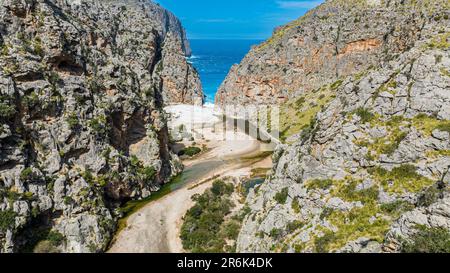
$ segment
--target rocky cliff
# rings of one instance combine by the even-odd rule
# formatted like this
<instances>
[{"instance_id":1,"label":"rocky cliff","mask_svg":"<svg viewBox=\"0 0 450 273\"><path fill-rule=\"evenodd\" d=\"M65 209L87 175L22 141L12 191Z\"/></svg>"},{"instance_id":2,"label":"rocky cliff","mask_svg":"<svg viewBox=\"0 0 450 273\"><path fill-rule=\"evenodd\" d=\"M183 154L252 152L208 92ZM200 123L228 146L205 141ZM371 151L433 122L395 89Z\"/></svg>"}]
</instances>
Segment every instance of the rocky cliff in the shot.
<instances>
[{"instance_id":1,"label":"rocky cliff","mask_svg":"<svg viewBox=\"0 0 450 273\"><path fill-rule=\"evenodd\" d=\"M392 252L405 251L405 245L413 245L419 235L428 234L421 243L426 245L423 251L437 247L434 243L448 246L439 249L448 249L450 222L450 41L449 2L436 0L346 1L328 1L295 22L279 29L271 39L253 50L240 65L232 69L217 98L218 102L273 102L273 98L292 98L289 108L291 115L299 115L307 121L298 134L292 135L288 144L279 145L274 155L274 167L265 183L251 192L246 202L250 209L238 238L237 251L246 252ZM237 96L237 100L231 101L230 91ZM303 116L308 110L310 115L307 119Z\"/></svg>"},{"instance_id":2,"label":"rocky cliff","mask_svg":"<svg viewBox=\"0 0 450 273\"><path fill-rule=\"evenodd\" d=\"M128 0L107 1L85 0L0 0L0 248L0 252L36 251L41 252L99 252L105 250L115 229L120 212L117 207L127 200L147 197L183 168L177 158L168 148L168 132L162 106L171 103L201 103L203 96L197 72L184 59L190 52L186 36L179 21L172 14L150 1Z\"/></svg>"},{"instance_id":3,"label":"rocky cliff","mask_svg":"<svg viewBox=\"0 0 450 273\"><path fill-rule=\"evenodd\" d=\"M216 98L216 104L281 103L319 88L325 84L330 84L341 78L377 65L381 60L388 60L411 47L420 36L421 30L428 19L428 15L420 13L418 9L435 9L447 1L406 1L356 0L349 1L341 0L327 2L295 21L276 29L270 39L253 48L240 64L233 66L217 93Z\"/></svg>"}]
</instances>

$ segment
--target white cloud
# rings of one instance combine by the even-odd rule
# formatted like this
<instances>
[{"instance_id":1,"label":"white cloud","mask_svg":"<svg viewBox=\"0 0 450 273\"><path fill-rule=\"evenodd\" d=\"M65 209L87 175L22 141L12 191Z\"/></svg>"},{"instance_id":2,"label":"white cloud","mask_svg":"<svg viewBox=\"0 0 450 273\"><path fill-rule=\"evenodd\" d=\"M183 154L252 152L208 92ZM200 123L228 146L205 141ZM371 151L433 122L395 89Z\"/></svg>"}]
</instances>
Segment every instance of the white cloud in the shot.
<instances>
[{"instance_id":1,"label":"white cloud","mask_svg":"<svg viewBox=\"0 0 450 273\"><path fill-rule=\"evenodd\" d=\"M287 9L310 9L315 7L321 4L324 1L277 1L277 3L280 8Z\"/></svg>"}]
</instances>

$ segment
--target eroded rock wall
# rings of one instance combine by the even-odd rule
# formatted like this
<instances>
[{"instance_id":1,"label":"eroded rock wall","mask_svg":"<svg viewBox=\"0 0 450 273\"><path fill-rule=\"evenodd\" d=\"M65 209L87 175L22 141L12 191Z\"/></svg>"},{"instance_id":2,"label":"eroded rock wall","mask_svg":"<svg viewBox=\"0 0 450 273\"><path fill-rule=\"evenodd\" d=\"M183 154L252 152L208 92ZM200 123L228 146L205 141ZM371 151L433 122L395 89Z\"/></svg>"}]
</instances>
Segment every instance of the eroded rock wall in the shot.
<instances>
[{"instance_id":1,"label":"eroded rock wall","mask_svg":"<svg viewBox=\"0 0 450 273\"><path fill-rule=\"evenodd\" d=\"M149 1L50 0L46 1L2 0L0 4L0 238L0 252L40 251L51 252L100 252L105 250L116 227L117 218L121 215L117 207L127 200L145 198L183 169L178 159L169 149L166 119L162 106L171 103L189 103L204 98L197 72L184 59L191 52L184 31L176 17L156 4Z\"/></svg>"},{"instance_id":2,"label":"eroded rock wall","mask_svg":"<svg viewBox=\"0 0 450 273\"><path fill-rule=\"evenodd\" d=\"M216 104L265 104L282 103L328 84L333 83L339 79L377 65L392 58L410 48L421 34L421 30L430 19L428 14L422 13L421 9L438 9L446 0L432 1L388 1L354 0L350 1L338 0L329 0L297 20L274 30L273 36L268 40L253 48L240 64L233 66L216 95Z\"/></svg>"},{"instance_id":3,"label":"eroded rock wall","mask_svg":"<svg viewBox=\"0 0 450 273\"><path fill-rule=\"evenodd\" d=\"M359 73L342 78L333 88L335 94L321 108L301 134L292 138L292 144L279 145L273 157L274 167L266 182L252 191L246 201L251 211L244 222L237 244L237 252L399 252L403 241L410 241L420 228L438 228L450 231L448 199L450 178L450 38L448 2L436 1L413 1L422 5L413 7L411 1L383 1L392 9L383 15L385 28L403 16L416 19L397 25L401 27L416 28L415 20L421 21L418 31L407 32L400 36L412 38L400 54L378 56L385 60L372 67L361 64ZM345 45L346 50L365 50L379 45L369 34L365 41ZM316 13L333 8L338 1L329 1L304 19ZM353 21L356 17L348 15L345 11L335 10L337 17ZM301 89L309 77L298 79L292 78ZM373 56L367 52L365 58L369 64ZM282 38L287 41L293 38L292 34ZM311 29L306 36L315 34ZM375 8L367 14L379 11ZM257 57L255 49L251 54ZM264 52L260 58L266 58Z\"/></svg>"}]
</instances>

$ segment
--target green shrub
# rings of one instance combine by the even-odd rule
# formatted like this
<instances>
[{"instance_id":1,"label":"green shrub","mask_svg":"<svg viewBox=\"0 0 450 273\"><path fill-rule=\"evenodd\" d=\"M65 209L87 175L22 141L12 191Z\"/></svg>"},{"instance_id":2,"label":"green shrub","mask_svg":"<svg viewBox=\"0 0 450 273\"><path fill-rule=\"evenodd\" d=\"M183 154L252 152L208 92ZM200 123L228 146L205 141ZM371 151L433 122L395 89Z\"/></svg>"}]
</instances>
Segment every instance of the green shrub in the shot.
<instances>
[{"instance_id":1,"label":"green shrub","mask_svg":"<svg viewBox=\"0 0 450 273\"><path fill-rule=\"evenodd\" d=\"M155 171L154 167L148 166L149 167L145 167L140 170L140 173L142 177L145 182L149 182L153 181L154 178L156 174L156 169Z\"/></svg>"},{"instance_id":2,"label":"green shrub","mask_svg":"<svg viewBox=\"0 0 450 273\"><path fill-rule=\"evenodd\" d=\"M379 190L375 187L371 187L366 189L358 190L356 189L357 185L362 182L360 180L356 180L350 179L352 180L343 180L346 182L345 184L339 183L341 186L334 190L334 195L343 199L350 202L356 201L360 201L365 203L369 203L378 200Z\"/></svg>"},{"instance_id":3,"label":"green shrub","mask_svg":"<svg viewBox=\"0 0 450 273\"><path fill-rule=\"evenodd\" d=\"M277 228L273 228L270 232L270 237L275 238L275 239L281 237L283 234L283 230Z\"/></svg>"},{"instance_id":4,"label":"green shrub","mask_svg":"<svg viewBox=\"0 0 450 273\"><path fill-rule=\"evenodd\" d=\"M222 181L215 181L212 188L207 190L204 194L192 196L196 204L185 214L180 236L184 249L194 253L216 252L224 252L227 246L227 240L235 239L239 230L238 223L234 218L229 220L233 222L225 222L226 216L230 214L233 205L230 199L230 189L234 189L232 184L226 184Z\"/></svg>"},{"instance_id":5,"label":"green shrub","mask_svg":"<svg viewBox=\"0 0 450 273\"><path fill-rule=\"evenodd\" d=\"M105 116L101 116L94 118L89 121L89 127L100 137L105 137L107 136L109 132L109 128L107 124L107 120Z\"/></svg>"},{"instance_id":6,"label":"green shrub","mask_svg":"<svg viewBox=\"0 0 450 273\"><path fill-rule=\"evenodd\" d=\"M0 118L3 119L8 119L12 117L16 112L16 108L14 104L12 103L10 99L9 99L5 96L0 96Z\"/></svg>"},{"instance_id":7,"label":"green shrub","mask_svg":"<svg viewBox=\"0 0 450 273\"><path fill-rule=\"evenodd\" d=\"M315 115L314 117L312 117L308 125L307 125L303 127L301 132L300 137L302 140L306 140L310 137L313 136L318 129L318 127L316 127L317 123Z\"/></svg>"},{"instance_id":8,"label":"green shrub","mask_svg":"<svg viewBox=\"0 0 450 273\"><path fill-rule=\"evenodd\" d=\"M57 231L50 231L47 237L47 240L51 242L53 245L57 246L61 244L65 239L65 238L62 234Z\"/></svg>"},{"instance_id":9,"label":"green shrub","mask_svg":"<svg viewBox=\"0 0 450 273\"><path fill-rule=\"evenodd\" d=\"M224 226L223 230L226 237L230 239L237 239L241 226L239 222L235 221L228 221Z\"/></svg>"},{"instance_id":10,"label":"green shrub","mask_svg":"<svg viewBox=\"0 0 450 273\"><path fill-rule=\"evenodd\" d=\"M95 181L95 179L92 173L89 169L86 169L81 175L85 181L91 185L94 185Z\"/></svg>"},{"instance_id":11,"label":"green shrub","mask_svg":"<svg viewBox=\"0 0 450 273\"><path fill-rule=\"evenodd\" d=\"M231 194L234 190L234 188L232 184L228 184L224 182L221 180L217 180L213 182L213 187L212 185L211 191L214 195L218 196L226 194Z\"/></svg>"},{"instance_id":12,"label":"green shrub","mask_svg":"<svg viewBox=\"0 0 450 273\"><path fill-rule=\"evenodd\" d=\"M72 113L66 118L66 122L67 122L69 126L72 130L77 128L80 124L79 123L78 115L77 117L76 113Z\"/></svg>"},{"instance_id":13,"label":"green shrub","mask_svg":"<svg viewBox=\"0 0 450 273\"><path fill-rule=\"evenodd\" d=\"M316 179L307 183L307 188L308 190L319 189L326 190L330 188L333 184L333 180L329 179L322 180L318 179Z\"/></svg>"},{"instance_id":14,"label":"green shrub","mask_svg":"<svg viewBox=\"0 0 450 273\"><path fill-rule=\"evenodd\" d=\"M408 133L406 132L402 132L395 136L391 143L386 145L382 145L380 149L380 152L387 155L392 155L398 148L401 142L407 137Z\"/></svg>"},{"instance_id":15,"label":"green shrub","mask_svg":"<svg viewBox=\"0 0 450 273\"><path fill-rule=\"evenodd\" d=\"M40 100L39 101L39 96L34 91L29 94L23 97L22 98L23 103L30 109L34 108L35 106L39 104Z\"/></svg>"},{"instance_id":16,"label":"green shrub","mask_svg":"<svg viewBox=\"0 0 450 273\"><path fill-rule=\"evenodd\" d=\"M438 185L434 185L425 190L419 197L417 204L419 206L427 207L434 203L435 202L441 197L442 193L443 192L439 189Z\"/></svg>"},{"instance_id":17,"label":"green shrub","mask_svg":"<svg viewBox=\"0 0 450 273\"><path fill-rule=\"evenodd\" d=\"M335 239L335 235L333 232L327 231L322 237L318 238L315 239L314 243L315 247L315 251L318 253L328 253L329 251L329 247L330 243L334 242L336 238Z\"/></svg>"},{"instance_id":18,"label":"green shrub","mask_svg":"<svg viewBox=\"0 0 450 273\"><path fill-rule=\"evenodd\" d=\"M287 188L283 188L280 192L276 193L275 197L273 198L280 204L285 204L287 200L288 194L288 188L286 187Z\"/></svg>"},{"instance_id":19,"label":"green shrub","mask_svg":"<svg viewBox=\"0 0 450 273\"><path fill-rule=\"evenodd\" d=\"M306 101L305 97L300 97L295 103L298 109L302 108L304 104Z\"/></svg>"},{"instance_id":20,"label":"green shrub","mask_svg":"<svg viewBox=\"0 0 450 273\"><path fill-rule=\"evenodd\" d=\"M74 201L70 196L66 196L65 198L64 196L64 204L69 205L73 203Z\"/></svg>"},{"instance_id":21,"label":"green shrub","mask_svg":"<svg viewBox=\"0 0 450 273\"><path fill-rule=\"evenodd\" d=\"M157 173L157 172L153 166L148 166L144 167L141 161L135 155L131 155L130 160L131 172L136 175L139 179L139 180L147 183L153 181Z\"/></svg>"},{"instance_id":22,"label":"green shrub","mask_svg":"<svg viewBox=\"0 0 450 273\"><path fill-rule=\"evenodd\" d=\"M292 201L291 207L294 211L296 213L300 213L301 209L298 199L299 198L294 198L293 203Z\"/></svg>"},{"instance_id":23,"label":"green shrub","mask_svg":"<svg viewBox=\"0 0 450 273\"><path fill-rule=\"evenodd\" d=\"M325 207L319 217L322 221L323 220L329 217L334 211L334 209L327 207Z\"/></svg>"},{"instance_id":24,"label":"green shrub","mask_svg":"<svg viewBox=\"0 0 450 273\"><path fill-rule=\"evenodd\" d=\"M382 204L380 207L381 210L386 213L391 214L397 214L405 211L409 211L413 209L414 209L414 205L408 202L399 200L391 203Z\"/></svg>"},{"instance_id":25,"label":"green shrub","mask_svg":"<svg viewBox=\"0 0 450 273\"><path fill-rule=\"evenodd\" d=\"M294 220L294 221L288 223L286 229L287 232L290 233L291 233L299 229L306 225L305 224L303 221L298 220Z\"/></svg>"},{"instance_id":26,"label":"green shrub","mask_svg":"<svg viewBox=\"0 0 450 273\"><path fill-rule=\"evenodd\" d=\"M29 241L23 252L29 252L31 251L35 253L57 253L61 251L57 248L65 241L65 237L57 231L46 229L39 229L32 233L34 237Z\"/></svg>"},{"instance_id":27,"label":"green shrub","mask_svg":"<svg viewBox=\"0 0 450 273\"><path fill-rule=\"evenodd\" d=\"M412 192L419 192L426 188L430 186L434 183L432 180L425 177L421 175L416 172L416 167L412 165L408 164L404 164L389 171L385 169L378 167L371 169L369 169L369 173L373 175L376 180L380 181L385 190L389 192L396 193L404 193L405 191Z\"/></svg>"},{"instance_id":28,"label":"green shrub","mask_svg":"<svg viewBox=\"0 0 450 273\"><path fill-rule=\"evenodd\" d=\"M193 156L200 153L202 150L200 148L196 147L188 147L184 149L179 153L180 156L185 155L192 157Z\"/></svg>"},{"instance_id":29,"label":"green shrub","mask_svg":"<svg viewBox=\"0 0 450 273\"><path fill-rule=\"evenodd\" d=\"M355 112L355 114L359 116L361 120L362 123L366 123L371 121L376 116L373 114L368 110L362 107L359 107Z\"/></svg>"},{"instance_id":30,"label":"green shrub","mask_svg":"<svg viewBox=\"0 0 450 273\"><path fill-rule=\"evenodd\" d=\"M20 174L20 177L21 181L28 181L33 180L34 176L34 175L33 171L31 167L29 167L24 169L23 169Z\"/></svg>"},{"instance_id":31,"label":"green shrub","mask_svg":"<svg viewBox=\"0 0 450 273\"><path fill-rule=\"evenodd\" d=\"M332 89L330 90L335 90L337 89L342 85L343 81L344 80L337 80L337 81L332 84L331 84L330 88Z\"/></svg>"},{"instance_id":32,"label":"green shrub","mask_svg":"<svg viewBox=\"0 0 450 273\"><path fill-rule=\"evenodd\" d=\"M450 121L447 121L443 122L437 126L436 127L435 129L446 132L450 133Z\"/></svg>"},{"instance_id":33,"label":"green shrub","mask_svg":"<svg viewBox=\"0 0 450 273\"><path fill-rule=\"evenodd\" d=\"M16 214L13 210L7 210L3 211L0 211L0 231L5 232L3 231L14 228L15 224L15 220Z\"/></svg>"},{"instance_id":34,"label":"green shrub","mask_svg":"<svg viewBox=\"0 0 450 273\"><path fill-rule=\"evenodd\" d=\"M412 237L410 242L403 242L401 251L404 253L450 253L450 233L447 229L443 228L430 228L422 226L418 226L418 232Z\"/></svg>"}]
</instances>

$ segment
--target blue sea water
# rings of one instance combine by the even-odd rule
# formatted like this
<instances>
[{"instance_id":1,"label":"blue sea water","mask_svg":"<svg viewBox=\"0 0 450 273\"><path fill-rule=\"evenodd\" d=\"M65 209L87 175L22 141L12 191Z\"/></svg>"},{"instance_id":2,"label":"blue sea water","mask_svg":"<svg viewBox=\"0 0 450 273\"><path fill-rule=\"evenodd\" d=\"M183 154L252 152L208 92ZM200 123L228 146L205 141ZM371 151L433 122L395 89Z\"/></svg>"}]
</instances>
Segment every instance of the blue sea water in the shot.
<instances>
[{"instance_id":1,"label":"blue sea water","mask_svg":"<svg viewBox=\"0 0 450 273\"><path fill-rule=\"evenodd\" d=\"M192 56L187 60L192 63L199 73L202 83L207 103L214 103L214 98L218 88L227 75L232 65L240 62L253 45L261 44L262 40L190 40L192 51Z\"/></svg>"}]
</instances>

